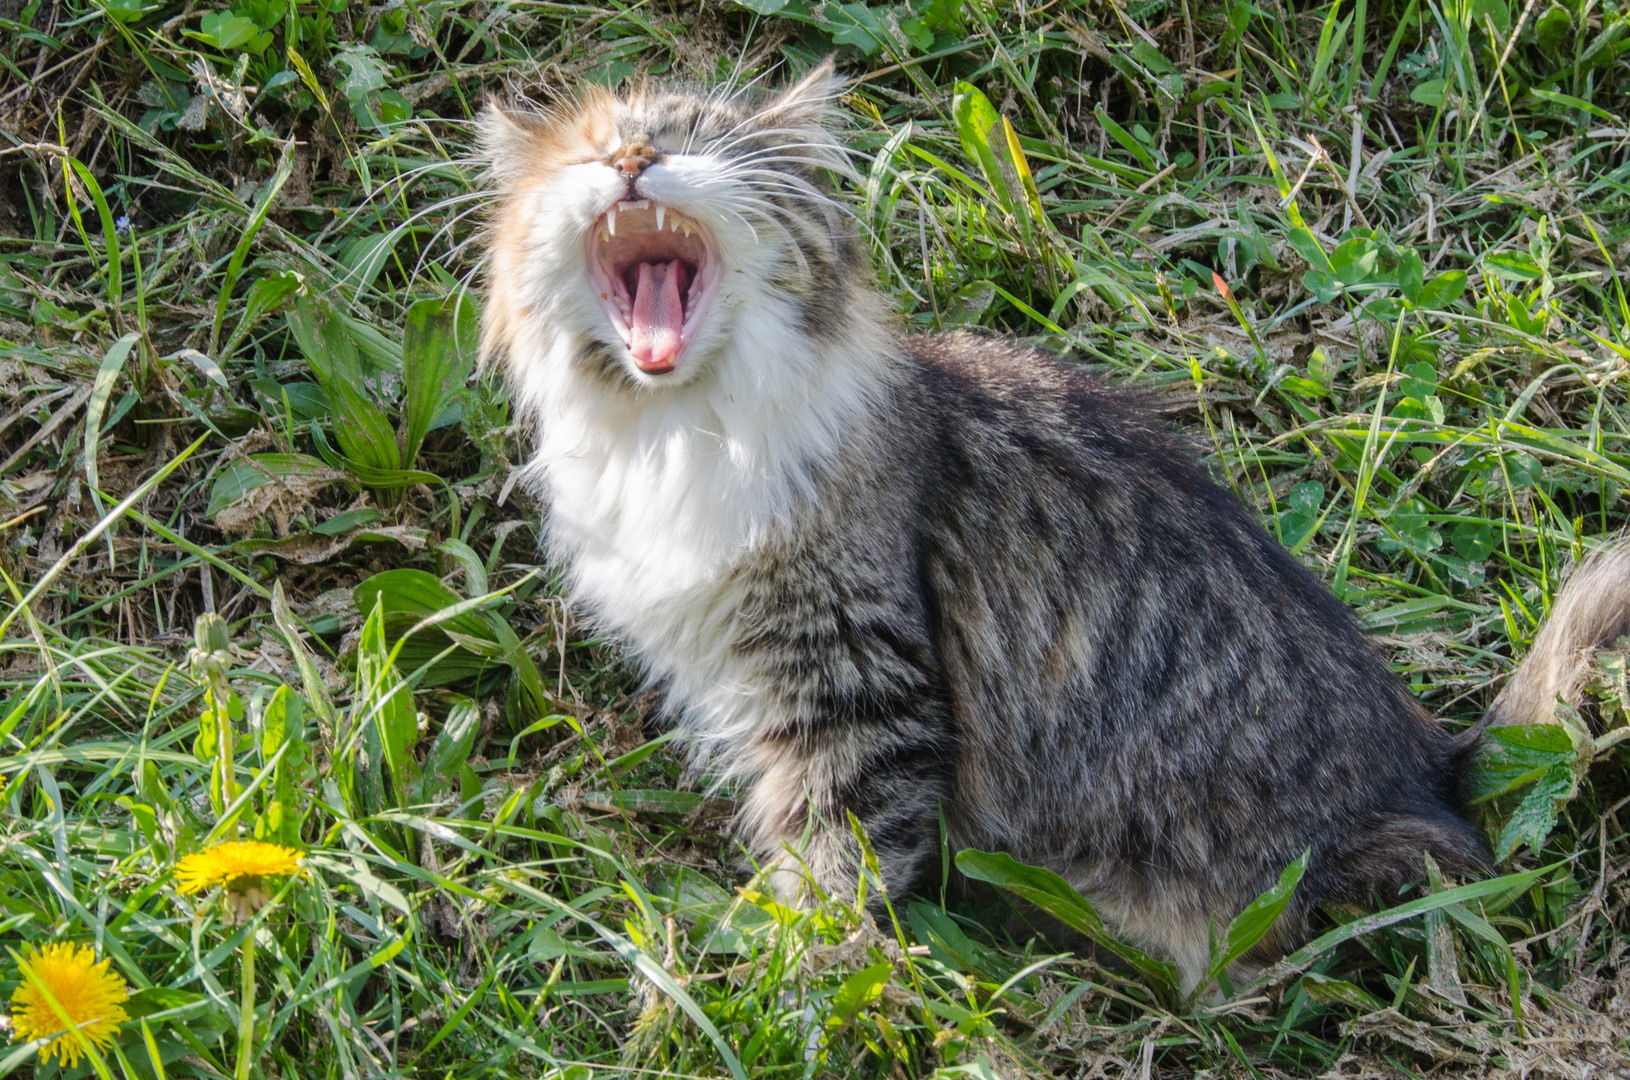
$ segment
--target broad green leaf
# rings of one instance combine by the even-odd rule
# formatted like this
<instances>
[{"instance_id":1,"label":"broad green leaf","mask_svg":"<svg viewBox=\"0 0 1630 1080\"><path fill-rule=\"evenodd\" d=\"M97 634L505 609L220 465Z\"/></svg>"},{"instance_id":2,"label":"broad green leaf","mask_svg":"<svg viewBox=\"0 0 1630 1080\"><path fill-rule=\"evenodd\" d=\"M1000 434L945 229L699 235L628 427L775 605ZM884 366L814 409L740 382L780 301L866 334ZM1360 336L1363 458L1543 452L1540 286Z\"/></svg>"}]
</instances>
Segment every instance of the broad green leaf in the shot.
<instances>
[{"instance_id":1,"label":"broad green leaf","mask_svg":"<svg viewBox=\"0 0 1630 1080\"><path fill-rule=\"evenodd\" d=\"M420 300L408 310L403 347L404 402L401 429L401 466L411 468L424 438L437 415L463 392L464 384L474 364L478 335L477 318L473 303L459 294L447 298Z\"/></svg>"},{"instance_id":2,"label":"broad green leaf","mask_svg":"<svg viewBox=\"0 0 1630 1080\"><path fill-rule=\"evenodd\" d=\"M261 31L252 20L225 12L206 14L201 18L198 31L182 30L184 35L223 50L240 48L250 43Z\"/></svg>"},{"instance_id":3,"label":"broad green leaf","mask_svg":"<svg viewBox=\"0 0 1630 1080\"><path fill-rule=\"evenodd\" d=\"M1311 854L1310 849L1284 869L1275 884L1259 896L1230 922L1224 938L1224 952L1214 958L1206 974L1191 996L1196 998L1233 963L1242 957L1271 930L1290 901L1305 873Z\"/></svg>"},{"instance_id":4,"label":"broad green leaf","mask_svg":"<svg viewBox=\"0 0 1630 1080\"><path fill-rule=\"evenodd\" d=\"M1418 253L1412 249L1404 249L1397 270L1400 289L1404 296L1412 302L1419 301L1424 285L1424 266Z\"/></svg>"},{"instance_id":5,"label":"broad green leaf","mask_svg":"<svg viewBox=\"0 0 1630 1080\"><path fill-rule=\"evenodd\" d=\"M1542 51L1549 55L1554 55L1573 28L1572 16L1567 8L1561 3L1553 3L1546 11L1539 16L1534 25L1535 33Z\"/></svg>"},{"instance_id":6,"label":"broad green leaf","mask_svg":"<svg viewBox=\"0 0 1630 1080\"><path fill-rule=\"evenodd\" d=\"M931 958L952 970L978 975L996 982L1007 979L1017 968L1000 950L988 948L972 940L952 917L933 904L914 901L908 905L907 916L917 942L929 948Z\"/></svg>"},{"instance_id":7,"label":"broad green leaf","mask_svg":"<svg viewBox=\"0 0 1630 1080\"><path fill-rule=\"evenodd\" d=\"M314 526L311 531L319 535L331 537L340 536L353 530L375 525L386 520L383 514L369 507L358 507L335 515Z\"/></svg>"},{"instance_id":8,"label":"broad green leaf","mask_svg":"<svg viewBox=\"0 0 1630 1080\"><path fill-rule=\"evenodd\" d=\"M1483 261L1486 269L1506 280L1516 282L1539 280L1545 271L1529 257L1521 253L1505 253L1486 256Z\"/></svg>"},{"instance_id":9,"label":"broad green leaf","mask_svg":"<svg viewBox=\"0 0 1630 1080\"><path fill-rule=\"evenodd\" d=\"M1351 982L1310 972L1302 977L1301 985L1309 997L1317 1001L1347 1005L1365 1014L1380 1011L1387 1007L1386 1003Z\"/></svg>"},{"instance_id":10,"label":"broad green leaf","mask_svg":"<svg viewBox=\"0 0 1630 1080\"><path fill-rule=\"evenodd\" d=\"M399 649L397 656L401 668L409 674L430 665L417 682L423 688L467 681L491 672L497 667L509 666L510 650L496 633L494 620L473 611L462 612L434 626L423 628L404 641L400 638L423 619L465 602L433 575L417 569L403 568L380 573L363 581L352 592L358 611L371 610L376 603L381 606L383 628L388 642Z\"/></svg>"},{"instance_id":11,"label":"broad green leaf","mask_svg":"<svg viewBox=\"0 0 1630 1080\"><path fill-rule=\"evenodd\" d=\"M1138 41L1133 45L1132 52L1137 61L1151 72L1157 74L1168 74L1178 70L1168 58L1152 45L1143 41Z\"/></svg>"},{"instance_id":12,"label":"broad green leaf","mask_svg":"<svg viewBox=\"0 0 1630 1080\"><path fill-rule=\"evenodd\" d=\"M1413 88L1409 96L1413 102L1435 108L1443 104L1444 95L1448 85L1446 80L1440 78L1425 81Z\"/></svg>"},{"instance_id":13,"label":"broad green leaf","mask_svg":"<svg viewBox=\"0 0 1630 1080\"><path fill-rule=\"evenodd\" d=\"M1328 273L1331 269L1331 263L1322 246L1305 225L1296 225L1288 230L1287 237L1292 246L1308 263L1312 270Z\"/></svg>"},{"instance_id":14,"label":"broad green leaf","mask_svg":"<svg viewBox=\"0 0 1630 1080\"><path fill-rule=\"evenodd\" d=\"M334 403L332 422L335 439L348 462L370 470L388 472L401 469L402 462L395 429L385 412L349 381L335 379L326 386Z\"/></svg>"},{"instance_id":15,"label":"broad green leaf","mask_svg":"<svg viewBox=\"0 0 1630 1080\"><path fill-rule=\"evenodd\" d=\"M1303 276L1303 284L1320 303L1331 303L1340 297L1343 291L1341 284L1332 273L1310 269Z\"/></svg>"},{"instance_id":16,"label":"broad green leaf","mask_svg":"<svg viewBox=\"0 0 1630 1080\"><path fill-rule=\"evenodd\" d=\"M393 254L396 234L370 234L349 240L340 255L340 262L346 269L342 279L346 285L358 289L366 289L372 286L380 273Z\"/></svg>"},{"instance_id":17,"label":"broad green leaf","mask_svg":"<svg viewBox=\"0 0 1630 1080\"><path fill-rule=\"evenodd\" d=\"M457 560L464 572L467 590L473 595L482 595L488 591L488 581L486 568L478 553L463 541L455 538L449 538L441 543L438 549Z\"/></svg>"},{"instance_id":18,"label":"broad green leaf","mask_svg":"<svg viewBox=\"0 0 1630 1080\"><path fill-rule=\"evenodd\" d=\"M271 785L271 794L254 826L256 837L292 846L299 845L301 828L311 802L301 796L300 785L309 772L304 741L303 702L287 685L277 687L261 717L259 754L262 765L277 761Z\"/></svg>"},{"instance_id":19,"label":"broad green leaf","mask_svg":"<svg viewBox=\"0 0 1630 1080\"><path fill-rule=\"evenodd\" d=\"M1375 542L1378 549L1390 553L1407 550L1426 556L1442 547L1442 535L1431 521L1427 505L1421 499L1412 499L1399 506L1395 507L1388 523L1393 535L1384 536Z\"/></svg>"},{"instance_id":20,"label":"broad green leaf","mask_svg":"<svg viewBox=\"0 0 1630 1080\"><path fill-rule=\"evenodd\" d=\"M418 735L414 698L391 660L385 636L383 603L377 598L362 629L357 655L357 693L354 722L363 725L364 744L372 753L375 742L388 769L398 805L408 803L417 789L419 767L412 751ZM372 778L378 779L377 765L372 767Z\"/></svg>"},{"instance_id":21,"label":"broad green leaf","mask_svg":"<svg viewBox=\"0 0 1630 1080\"><path fill-rule=\"evenodd\" d=\"M389 75L389 69L372 47L365 44L353 43L341 51L332 61L335 66L343 69L345 74L338 87L347 100L353 104L362 102L373 92L384 87Z\"/></svg>"},{"instance_id":22,"label":"broad green leaf","mask_svg":"<svg viewBox=\"0 0 1630 1080\"><path fill-rule=\"evenodd\" d=\"M1567 730L1559 724L1505 725L1489 729L1482 749L1468 775L1468 801L1479 804L1528 788L1506 821L1496 843L1496 858L1504 859L1523 843L1538 853L1554 827L1558 811L1577 791L1579 754Z\"/></svg>"},{"instance_id":23,"label":"broad green leaf","mask_svg":"<svg viewBox=\"0 0 1630 1080\"><path fill-rule=\"evenodd\" d=\"M262 765L273 757L286 741L298 739L302 726L302 703L287 685L281 685L274 692L261 717L258 750Z\"/></svg>"},{"instance_id":24,"label":"broad green leaf","mask_svg":"<svg viewBox=\"0 0 1630 1080\"><path fill-rule=\"evenodd\" d=\"M1482 26L1487 21L1492 23L1496 31L1503 35L1510 27L1510 10L1506 0L1471 0L1470 9L1474 25Z\"/></svg>"},{"instance_id":25,"label":"broad green leaf","mask_svg":"<svg viewBox=\"0 0 1630 1080\"><path fill-rule=\"evenodd\" d=\"M1404 396L1423 402L1429 397L1435 394L1438 388L1437 371L1431 364L1424 362L1415 362L1404 367L1404 376L1400 381L1400 390Z\"/></svg>"},{"instance_id":26,"label":"broad green leaf","mask_svg":"<svg viewBox=\"0 0 1630 1080\"><path fill-rule=\"evenodd\" d=\"M87 408L84 429L84 464L87 481L99 513L103 512L97 461L98 448L102 434L102 419L118 375L133 346L140 340L140 333L130 332L121 337L110 347L100 363Z\"/></svg>"},{"instance_id":27,"label":"broad green leaf","mask_svg":"<svg viewBox=\"0 0 1630 1080\"><path fill-rule=\"evenodd\" d=\"M309 289L296 302L285 318L300 347L303 355L322 385L331 392L333 383L346 382L355 386L362 381L362 365L357 346L348 332L346 324L326 301Z\"/></svg>"},{"instance_id":28,"label":"broad green leaf","mask_svg":"<svg viewBox=\"0 0 1630 1080\"><path fill-rule=\"evenodd\" d=\"M1380 252L1376 242L1366 237L1355 237L1340 244L1330 256L1330 262L1336 279L1349 286L1369 281L1375 276L1379 266Z\"/></svg>"},{"instance_id":29,"label":"broad green leaf","mask_svg":"<svg viewBox=\"0 0 1630 1080\"><path fill-rule=\"evenodd\" d=\"M217 473L205 514L212 518L241 501L258 487L273 483L315 485L330 482L339 478L333 469L320 460L304 454L264 453L233 461Z\"/></svg>"},{"instance_id":30,"label":"broad green leaf","mask_svg":"<svg viewBox=\"0 0 1630 1080\"><path fill-rule=\"evenodd\" d=\"M1451 541L1457 552L1467 560L1484 561L1493 551L1495 546L1492 529L1487 523L1467 521L1457 525L1451 537Z\"/></svg>"},{"instance_id":31,"label":"broad green leaf","mask_svg":"<svg viewBox=\"0 0 1630 1080\"><path fill-rule=\"evenodd\" d=\"M868 57L876 53L891 41L891 36L875 12L864 3L852 2L841 4L831 3L826 5L823 10L830 33L835 44L852 46Z\"/></svg>"},{"instance_id":32,"label":"broad green leaf","mask_svg":"<svg viewBox=\"0 0 1630 1080\"><path fill-rule=\"evenodd\" d=\"M953 117L964 152L977 162L999 205L1011 214L1014 200L1000 162L1000 152L992 142L992 134L1002 130L1000 115L984 94L970 83L957 82L953 102Z\"/></svg>"},{"instance_id":33,"label":"broad green leaf","mask_svg":"<svg viewBox=\"0 0 1630 1080\"><path fill-rule=\"evenodd\" d=\"M1322 397L1328 393L1328 387L1319 381L1293 376L1284 376L1275 385L1280 389L1306 397Z\"/></svg>"},{"instance_id":34,"label":"broad green leaf","mask_svg":"<svg viewBox=\"0 0 1630 1080\"><path fill-rule=\"evenodd\" d=\"M332 467L349 472L362 485L378 490L390 490L422 484L442 486L451 495L451 488L439 475L421 470L377 467L336 452L328 443L319 425L314 420L308 427L317 450ZM456 498L451 505L453 529L457 533L458 516ZM392 453L396 452L396 444L393 437L388 443Z\"/></svg>"},{"instance_id":35,"label":"broad green leaf","mask_svg":"<svg viewBox=\"0 0 1630 1080\"><path fill-rule=\"evenodd\" d=\"M302 425L314 419L327 419L332 413L332 399L319 383L304 381L281 383L268 379L253 379L248 382L265 403L275 418L280 413L287 413L287 419Z\"/></svg>"},{"instance_id":36,"label":"broad green leaf","mask_svg":"<svg viewBox=\"0 0 1630 1080\"><path fill-rule=\"evenodd\" d=\"M1420 307L1435 310L1444 309L1457 300L1466 288L1468 279L1464 271L1450 270L1439 274L1424 285L1416 301Z\"/></svg>"},{"instance_id":37,"label":"broad green leaf","mask_svg":"<svg viewBox=\"0 0 1630 1080\"><path fill-rule=\"evenodd\" d=\"M1537 856L1555 826L1559 810L1577 792L1577 777L1571 762L1566 765L1558 764L1546 770L1535 782L1501 830L1496 846L1496 859L1504 860L1519 846L1526 844Z\"/></svg>"},{"instance_id":38,"label":"broad green leaf","mask_svg":"<svg viewBox=\"0 0 1630 1080\"><path fill-rule=\"evenodd\" d=\"M374 575L359 584L353 594L358 611L371 610L377 602L382 606L382 615L387 636L405 629L427 617L463 602L462 598L449 589L435 576L422 570L403 568ZM477 613L467 612L454 617L432 629L449 629L475 637L488 637L488 623Z\"/></svg>"},{"instance_id":39,"label":"broad green leaf","mask_svg":"<svg viewBox=\"0 0 1630 1080\"><path fill-rule=\"evenodd\" d=\"M1305 481L1293 487L1278 515L1277 526L1281 542L1287 547L1296 548L1310 533L1318 519L1318 513L1324 499L1325 491L1321 483L1314 481ZM1317 392L1323 393L1317 384L1311 384Z\"/></svg>"},{"instance_id":40,"label":"broad green leaf","mask_svg":"<svg viewBox=\"0 0 1630 1080\"><path fill-rule=\"evenodd\" d=\"M1107 930L1090 904L1074 887L1053 871L1024 864L1007 854L965 849L957 854L955 861L959 870L968 877L1000 886L1028 901L1119 957L1138 972L1153 991L1164 1000L1175 1003L1177 995L1177 975L1175 967L1168 962L1156 960L1141 951L1114 938Z\"/></svg>"},{"instance_id":41,"label":"broad green leaf","mask_svg":"<svg viewBox=\"0 0 1630 1080\"><path fill-rule=\"evenodd\" d=\"M1108 133L1146 169L1151 172L1157 171L1157 166L1151 154L1136 138L1117 123L1100 105L1096 112L1096 117Z\"/></svg>"},{"instance_id":42,"label":"broad green leaf","mask_svg":"<svg viewBox=\"0 0 1630 1080\"><path fill-rule=\"evenodd\" d=\"M829 1027L836 1028L848 1023L861 1008L877 998L888 981L893 970L893 961L882 960L851 975L843 982L832 998L831 1011L826 1022Z\"/></svg>"},{"instance_id":43,"label":"broad green leaf","mask_svg":"<svg viewBox=\"0 0 1630 1080\"><path fill-rule=\"evenodd\" d=\"M459 768L467 759L480 725L480 710L474 700L457 695L440 729L434 738L426 755L418 793L418 802L429 803L436 797L438 785L451 788L456 792L459 786Z\"/></svg>"}]
</instances>

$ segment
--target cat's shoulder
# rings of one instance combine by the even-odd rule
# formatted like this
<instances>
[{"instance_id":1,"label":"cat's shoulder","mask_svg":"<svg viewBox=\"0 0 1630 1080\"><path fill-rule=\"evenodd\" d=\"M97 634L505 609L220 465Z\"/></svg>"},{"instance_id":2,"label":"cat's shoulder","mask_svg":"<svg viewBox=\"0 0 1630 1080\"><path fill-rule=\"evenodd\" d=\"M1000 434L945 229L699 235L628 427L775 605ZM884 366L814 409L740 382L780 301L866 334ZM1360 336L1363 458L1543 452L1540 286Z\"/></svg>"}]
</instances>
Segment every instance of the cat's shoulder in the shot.
<instances>
[{"instance_id":1,"label":"cat's shoulder","mask_svg":"<svg viewBox=\"0 0 1630 1080\"><path fill-rule=\"evenodd\" d=\"M1054 352L1019 338L980 331L962 330L908 335L904 340L905 349L929 395L942 401L955 400L968 409L982 400L997 408L1035 415L1050 414L1064 420L1154 431L1152 403L1136 388L1114 385Z\"/></svg>"}]
</instances>

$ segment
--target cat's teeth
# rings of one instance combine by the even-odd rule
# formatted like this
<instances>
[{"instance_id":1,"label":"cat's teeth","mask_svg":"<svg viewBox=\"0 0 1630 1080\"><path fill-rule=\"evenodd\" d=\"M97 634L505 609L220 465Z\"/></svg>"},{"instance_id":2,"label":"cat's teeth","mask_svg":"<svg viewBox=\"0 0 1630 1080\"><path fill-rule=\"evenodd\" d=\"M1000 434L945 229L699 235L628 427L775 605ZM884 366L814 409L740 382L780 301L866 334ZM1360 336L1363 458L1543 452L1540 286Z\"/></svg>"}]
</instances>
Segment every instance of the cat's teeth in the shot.
<instances>
[{"instance_id":1,"label":"cat's teeth","mask_svg":"<svg viewBox=\"0 0 1630 1080\"><path fill-rule=\"evenodd\" d=\"M602 227L599 231L598 236L598 240L603 243L608 242L610 238L610 234L606 228Z\"/></svg>"},{"instance_id":2,"label":"cat's teeth","mask_svg":"<svg viewBox=\"0 0 1630 1080\"><path fill-rule=\"evenodd\" d=\"M616 207L611 207L606 213L607 228L611 236L615 236L616 218Z\"/></svg>"},{"instance_id":3,"label":"cat's teeth","mask_svg":"<svg viewBox=\"0 0 1630 1080\"><path fill-rule=\"evenodd\" d=\"M687 238L693 235L693 230L688 225L680 224L679 228Z\"/></svg>"},{"instance_id":4,"label":"cat's teeth","mask_svg":"<svg viewBox=\"0 0 1630 1080\"><path fill-rule=\"evenodd\" d=\"M658 204L655 209L655 215L657 228L660 232L664 227L665 209L664 205Z\"/></svg>"}]
</instances>

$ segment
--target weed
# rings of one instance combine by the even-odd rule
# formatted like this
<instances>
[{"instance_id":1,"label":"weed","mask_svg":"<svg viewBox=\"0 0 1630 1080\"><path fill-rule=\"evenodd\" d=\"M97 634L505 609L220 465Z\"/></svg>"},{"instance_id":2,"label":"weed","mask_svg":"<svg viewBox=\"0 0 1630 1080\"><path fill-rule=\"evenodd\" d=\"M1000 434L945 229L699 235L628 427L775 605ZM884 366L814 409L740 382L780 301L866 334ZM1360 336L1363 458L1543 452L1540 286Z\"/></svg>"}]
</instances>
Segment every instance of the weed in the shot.
<instances>
[{"instance_id":1,"label":"weed","mask_svg":"<svg viewBox=\"0 0 1630 1080\"><path fill-rule=\"evenodd\" d=\"M625 84L644 76L752 80L838 52L861 179L848 194L903 323L917 329L981 326L1035 338L1142 392L1207 451L1213 470L1356 611L1423 702L1455 726L1474 720L1529 643L1567 566L1622 530L1629 475L1630 15L1620 0L1332 0L1320 4L943 0L610 5L254 0L199 8L170 0L0 0L0 620L0 996L34 992L26 1035L52 1035L27 957L57 945L123 981L125 1021L47 1062L40 1041L0 1049L0 1072L56 1076L652 1075L821 1076L1615 1074L1630 1053L1626 1016L1626 657L1604 653L1587 703L1543 727L1494 730L1470 792L1502 865L1487 882L1429 881L1370 910L1332 910L1321 937L1261 973L1229 966L1266 932L1300 878L1301 863L1216 934L1210 994L1185 1000L1165 964L1107 936L1089 905L1058 879L995 854L946 851L940 888L894 897L881 927L836 900L789 911L760 891L725 829L733 797L683 770L621 654L576 623L536 553L537 511L514 479L528 448L500 385L473 371L478 223L469 123L483 91ZM256 841L302 851L298 874L222 878L222 897L190 886L218 843ZM1023 898L1097 943L1092 954L1053 953L1006 898Z\"/></svg>"}]
</instances>

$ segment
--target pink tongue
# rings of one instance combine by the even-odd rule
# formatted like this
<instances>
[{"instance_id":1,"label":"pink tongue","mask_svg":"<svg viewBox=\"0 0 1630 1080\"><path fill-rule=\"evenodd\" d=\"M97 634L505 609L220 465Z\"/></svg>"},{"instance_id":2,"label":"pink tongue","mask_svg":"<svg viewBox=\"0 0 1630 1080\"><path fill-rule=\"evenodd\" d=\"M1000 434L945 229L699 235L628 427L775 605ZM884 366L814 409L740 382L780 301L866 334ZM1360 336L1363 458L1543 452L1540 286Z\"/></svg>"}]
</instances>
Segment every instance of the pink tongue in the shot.
<instances>
[{"instance_id":1,"label":"pink tongue","mask_svg":"<svg viewBox=\"0 0 1630 1080\"><path fill-rule=\"evenodd\" d=\"M681 329L684 319L682 296L688 269L681 260L667 262L644 262L639 265L632 312L630 352L644 370L666 370L672 366L672 359L681 349Z\"/></svg>"}]
</instances>

